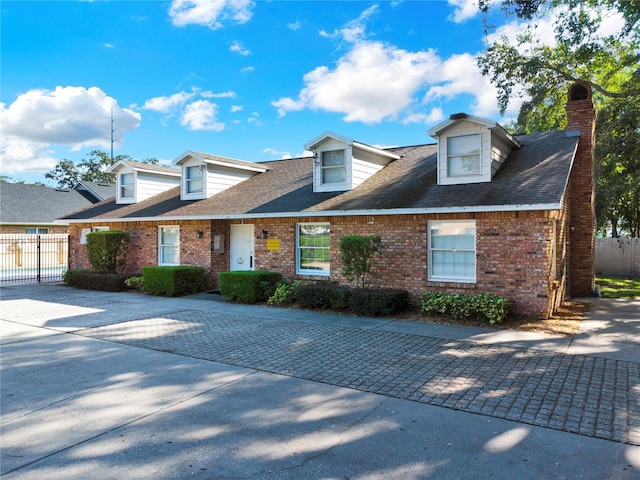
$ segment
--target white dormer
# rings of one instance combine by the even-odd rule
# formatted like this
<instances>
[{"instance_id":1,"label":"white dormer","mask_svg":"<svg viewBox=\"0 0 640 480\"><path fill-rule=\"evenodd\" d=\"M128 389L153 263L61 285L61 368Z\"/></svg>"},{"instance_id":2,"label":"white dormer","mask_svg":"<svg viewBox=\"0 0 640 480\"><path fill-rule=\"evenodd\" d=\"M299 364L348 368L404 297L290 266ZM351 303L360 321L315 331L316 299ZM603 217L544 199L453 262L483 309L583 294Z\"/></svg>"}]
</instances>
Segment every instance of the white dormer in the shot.
<instances>
[{"instance_id":1,"label":"white dormer","mask_svg":"<svg viewBox=\"0 0 640 480\"><path fill-rule=\"evenodd\" d=\"M173 162L182 168L181 200L196 200L208 198L229 188L259 173L266 172L267 168L254 163L191 151L187 151Z\"/></svg>"},{"instance_id":2,"label":"white dormer","mask_svg":"<svg viewBox=\"0 0 640 480\"><path fill-rule=\"evenodd\" d=\"M137 203L163 192L180 184L180 171L173 168L137 162L121 160L111 167L110 171L116 174L116 204L128 204Z\"/></svg>"},{"instance_id":3,"label":"white dormer","mask_svg":"<svg viewBox=\"0 0 640 480\"><path fill-rule=\"evenodd\" d=\"M305 145L304 149L314 152L313 183L313 192L324 192L347 191L358 186L390 162L401 157L397 155L381 149L357 142L351 139L330 132L326 132Z\"/></svg>"},{"instance_id":4,"label":"white dormer","mask_svg":"<svg viewBox=\"0 0 640 480\"><path fill-rule=\"evenodd\" d=\"M460 184L490 182L495 174L513 149L521 148L521 144L496 122L462 113L451 115L449 119L439 124L428 131L429 135L437 139L438 143L437 155L438 159L437 180L439 185Z\"/></svg>"}]
</instances>

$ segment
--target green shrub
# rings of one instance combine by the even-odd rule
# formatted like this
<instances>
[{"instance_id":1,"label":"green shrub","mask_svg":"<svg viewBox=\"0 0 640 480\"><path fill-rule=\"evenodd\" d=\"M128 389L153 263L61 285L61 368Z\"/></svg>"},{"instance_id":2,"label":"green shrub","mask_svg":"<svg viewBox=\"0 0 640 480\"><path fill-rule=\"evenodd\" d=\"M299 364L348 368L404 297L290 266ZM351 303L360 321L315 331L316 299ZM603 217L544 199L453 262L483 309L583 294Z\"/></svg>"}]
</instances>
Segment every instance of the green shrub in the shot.
<instances>
[{"instance_id":1,"label":"green shrub","mask_svg":"<svg viewBox=\"0 0 640 480\"><path fill-rule=\"evenodd\" d=\"M204 290L206 285L204 273L204 268L197 266L143 266L143 280L145 292L154 295L167 296L171 297L191 294L199 292Z\"/></svg>"},{"instance_id":2,"label":"green shrub","mask_svg":"<svg viewBox=\"0 0 640 480\"><path fill-rule=\"evenodd\" d=\"M144 289L144 277L140 276L133 276L131 277L130 277L125 280L125 284L128 288L143 291Z\"/></svg>"},{"instance_id":3,"label":"green shrub","mask_svg":"<svg viewBox=\"0 0 640 480\"><path fill-rule=\"evenodd\" d=\"M98 231L87 234L87 241L86 248L87 258L94 271L100 273L120 273L124 269L130 240L128 232L113 230L108 231Z\"/></svg>"},{"instance_id":4,"label":"green shrub","mask_svg":"<svg viewBox=\"0 0 640 480\"><path fill-rule=\"evenodd\" d=\"M237 302L250 304L265 300L272 296L276 290L277 283L283 279L281 273L265 271L236 271L232 272L219 272L219 287L222 295L226 296Z\"/></svg>"},{"instance_id":5,"label":"green shrub","mask_svg":"<svg viewBox=\"0 0 640 480\"><path fill-rule=\"evenodd\" d=\"M510 312L511 308L511 304L508 299L492 294L485 293L477 294L446 294L439 292L423 292L421 298L421 313L425 315L443 315L450 316L456 319L476 319L493 324L501 323L506 319Z\"/></svg>"},{"instance_id":6,"label":"green shrub","mask_svg":"<svg viewBox=\"0 0 640 480\"><path fill-rule=\"evenodd\" d=\"M368 285L367 275L370 275L373 267L373 257L379 250L381 240L381 236L375 235L364 236L358 235L346 235L341 237L339 245L341 255L342 273L349 282L355 282L358 286L363 288Z\"/></svg>"},{"instance_id":7,"label":"green shrub","mask_svg":"<svg viewBox=\"0 0 640 480\"><path fill-rule=\"evenodd\" d=\"M83 269L81 270L69 270L64 273L63 280L68 285L78 288L91 290L112 292L123 291L127 289L125 282L129 275L117 273L113 274L99 273Z\"/></svg>"},{"instance_id":8,"label":"green shrub","mask_svg":"<svg viewBox=\"0 0 640 480\"><path fill-rule=\"evenodd\" d=\"M351 291L351 309L356 315L375 316L384 316L389 315L406 310L409 304L409 295L408 291L399 289L374 289L356 288Z\"/></svg>"},{"instance_id":9,"label":"green shrub","mask_svg":"<svg viewBox=\"0 0 640 480\"><path fill-rule=\"evenodd\" d=\"M296 300L296 304L303 308L316 310L317 309L327 309L332 308L331 301L331 293L332 289L336 288L336 285L328 282L317 282L319 283L302 284L295 288L294 292Z\"/></svg>"},{"instance_id":10,"label":"green shrub","mask_svg":"<svg viewBox=\"0 0 640 480\"><path fill-rule=\"evenodd\" d=\"M277 283L274 291L273 295L268 298L268 304L273 304L280 305L291 304L295 302L295 289L302 284L298 281L289 282L291 281L282 280Z\"/></svg>"}]
</instances>

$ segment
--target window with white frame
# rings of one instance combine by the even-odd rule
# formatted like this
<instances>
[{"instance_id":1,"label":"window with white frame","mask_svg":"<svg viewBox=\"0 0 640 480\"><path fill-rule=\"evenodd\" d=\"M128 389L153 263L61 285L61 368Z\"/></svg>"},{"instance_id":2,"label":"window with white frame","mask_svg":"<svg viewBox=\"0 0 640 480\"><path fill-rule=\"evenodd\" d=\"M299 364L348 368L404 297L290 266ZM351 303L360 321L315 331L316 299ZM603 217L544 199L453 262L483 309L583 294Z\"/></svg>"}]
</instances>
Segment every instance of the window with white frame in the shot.
<instances>
[{"instance_id":1,"label":"window with white frame","mask_svg":"<svg viewBox=\"0 0 640 480\"><path fill-rule=\"evenodd\" d=\"M120 197L124 199L127 198L134 198L134 173L124 173L120 175Z\"/></svg>"},{"instance_id":2,"label":"window with white frame","mask_svg":"<svg viewBox=\"0 0 640 480\"><path fill-rule=\"evenodd\" d=\"M297 233L296 237L297 252L296 273L301 274L326 275L330 275L330 227L328 223L306 223L297 225Z\"/></svg>"},{"instance_id":3,"label":"window with white frame","mask_svg":"<svg viewBox=\"0 0 640 480\"><path fill-rule=\"evenodd\" d=\"M180 226L160 226L158 234L159 238L158 259L158 265L179 265L180 263L179 253L180 237Z\"/></svg>"},{"instance_id":4,"label":"window with white frame","mask_svg":"<svg viewBox=\"0 0 640 480\"><path fill-rule=\"evenodd\" d=\"M453 220L449 221L429 221L428 225L429 237L429 280L438 281L475 282L476 278L476 225L474 220Z\"/></svg>"},{"instance_id":5,"label":"window with white frame","mask_svg":"<svg viewBox=\"0 0 640 480\"><path fill-rule=\"evenodd\" d=\"M333 150L331 151L327 151L321 152L321 159L322 181L323 184L340 184L346 182L345 150Z\"/></svg>"},{"instance_id":6,"label":"window with white frame","mask_svg":"<svg viewBox=\"0 0 640 480\"><path fill-rule=\"evenodd\" d=\"M186 193L190 194L195 193L203 193L203 170L199 164L195 166L190 166L186 167Z\"/></svg>"},{"instance_id":7,"label":"window with white frame","mask_svg":"<svg viewBox=\"0 0 640 480\"><path fill-rule=\"evenodd\" d=\"M468 135L448 137L447 142L447 160L448 176L456 176L481 175L481 137L479 133L473 135Z\"/></svg>"},{"instance_id":8,"label":"window with white frame","mask_svg":"<svg viewBox=\"0 0 640 480\"><path fill-rule=\"evenodd\" d=\"M41 234L39 235L45 234L49 234L49 228L26 228L25 231L26 234Z\"/></svg>"},{"instance_id":9,"label":"window with white frame","mask_svg":"<svg viewBox=\"0 0 640 480\"><path fill-rule=\"evenodd\" d=\"M109 226L93 226L91 230L92 232L103 231L109 231Z\"/></svg>"}]
</instances>

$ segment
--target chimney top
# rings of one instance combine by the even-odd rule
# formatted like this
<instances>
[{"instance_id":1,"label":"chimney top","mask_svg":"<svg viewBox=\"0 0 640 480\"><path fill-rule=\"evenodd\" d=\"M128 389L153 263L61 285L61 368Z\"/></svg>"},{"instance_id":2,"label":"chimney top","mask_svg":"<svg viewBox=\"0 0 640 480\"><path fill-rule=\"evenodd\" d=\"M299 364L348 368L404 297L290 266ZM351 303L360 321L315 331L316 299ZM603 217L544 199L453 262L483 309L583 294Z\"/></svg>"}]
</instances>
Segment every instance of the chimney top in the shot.
<instances>
[{"instance_id":1,"label":"chimney top","mask_svg":"<svg viewBox=\"0 0 640 480\"><path fill-rule=\"evenodd\" d=\"M586 100L590 99L591 95L591 90L590 86L586 83L582 82L576 82L569 87L568 97L569 101L575 101Z\"/></svg>"}]
</instances>

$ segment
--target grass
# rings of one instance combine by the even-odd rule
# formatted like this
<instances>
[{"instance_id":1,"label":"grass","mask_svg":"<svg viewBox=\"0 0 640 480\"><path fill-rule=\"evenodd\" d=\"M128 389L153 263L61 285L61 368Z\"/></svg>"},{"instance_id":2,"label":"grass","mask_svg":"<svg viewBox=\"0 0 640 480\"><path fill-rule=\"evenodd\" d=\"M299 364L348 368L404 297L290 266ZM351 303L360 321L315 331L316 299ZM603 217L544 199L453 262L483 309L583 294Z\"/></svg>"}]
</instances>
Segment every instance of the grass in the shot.
<instances>
[{"instance_id":1,"label":"grass","mask_svg":"<svg viewBox=\"0 0 640 480\"><path fill-rule=\"evenodd\" d=\"M596 277L596 283L600 288L602 297L611 298L623 298L640 299L640 276L607 275L605 276L601 275Z\"/></svg>"}]
</instances>

